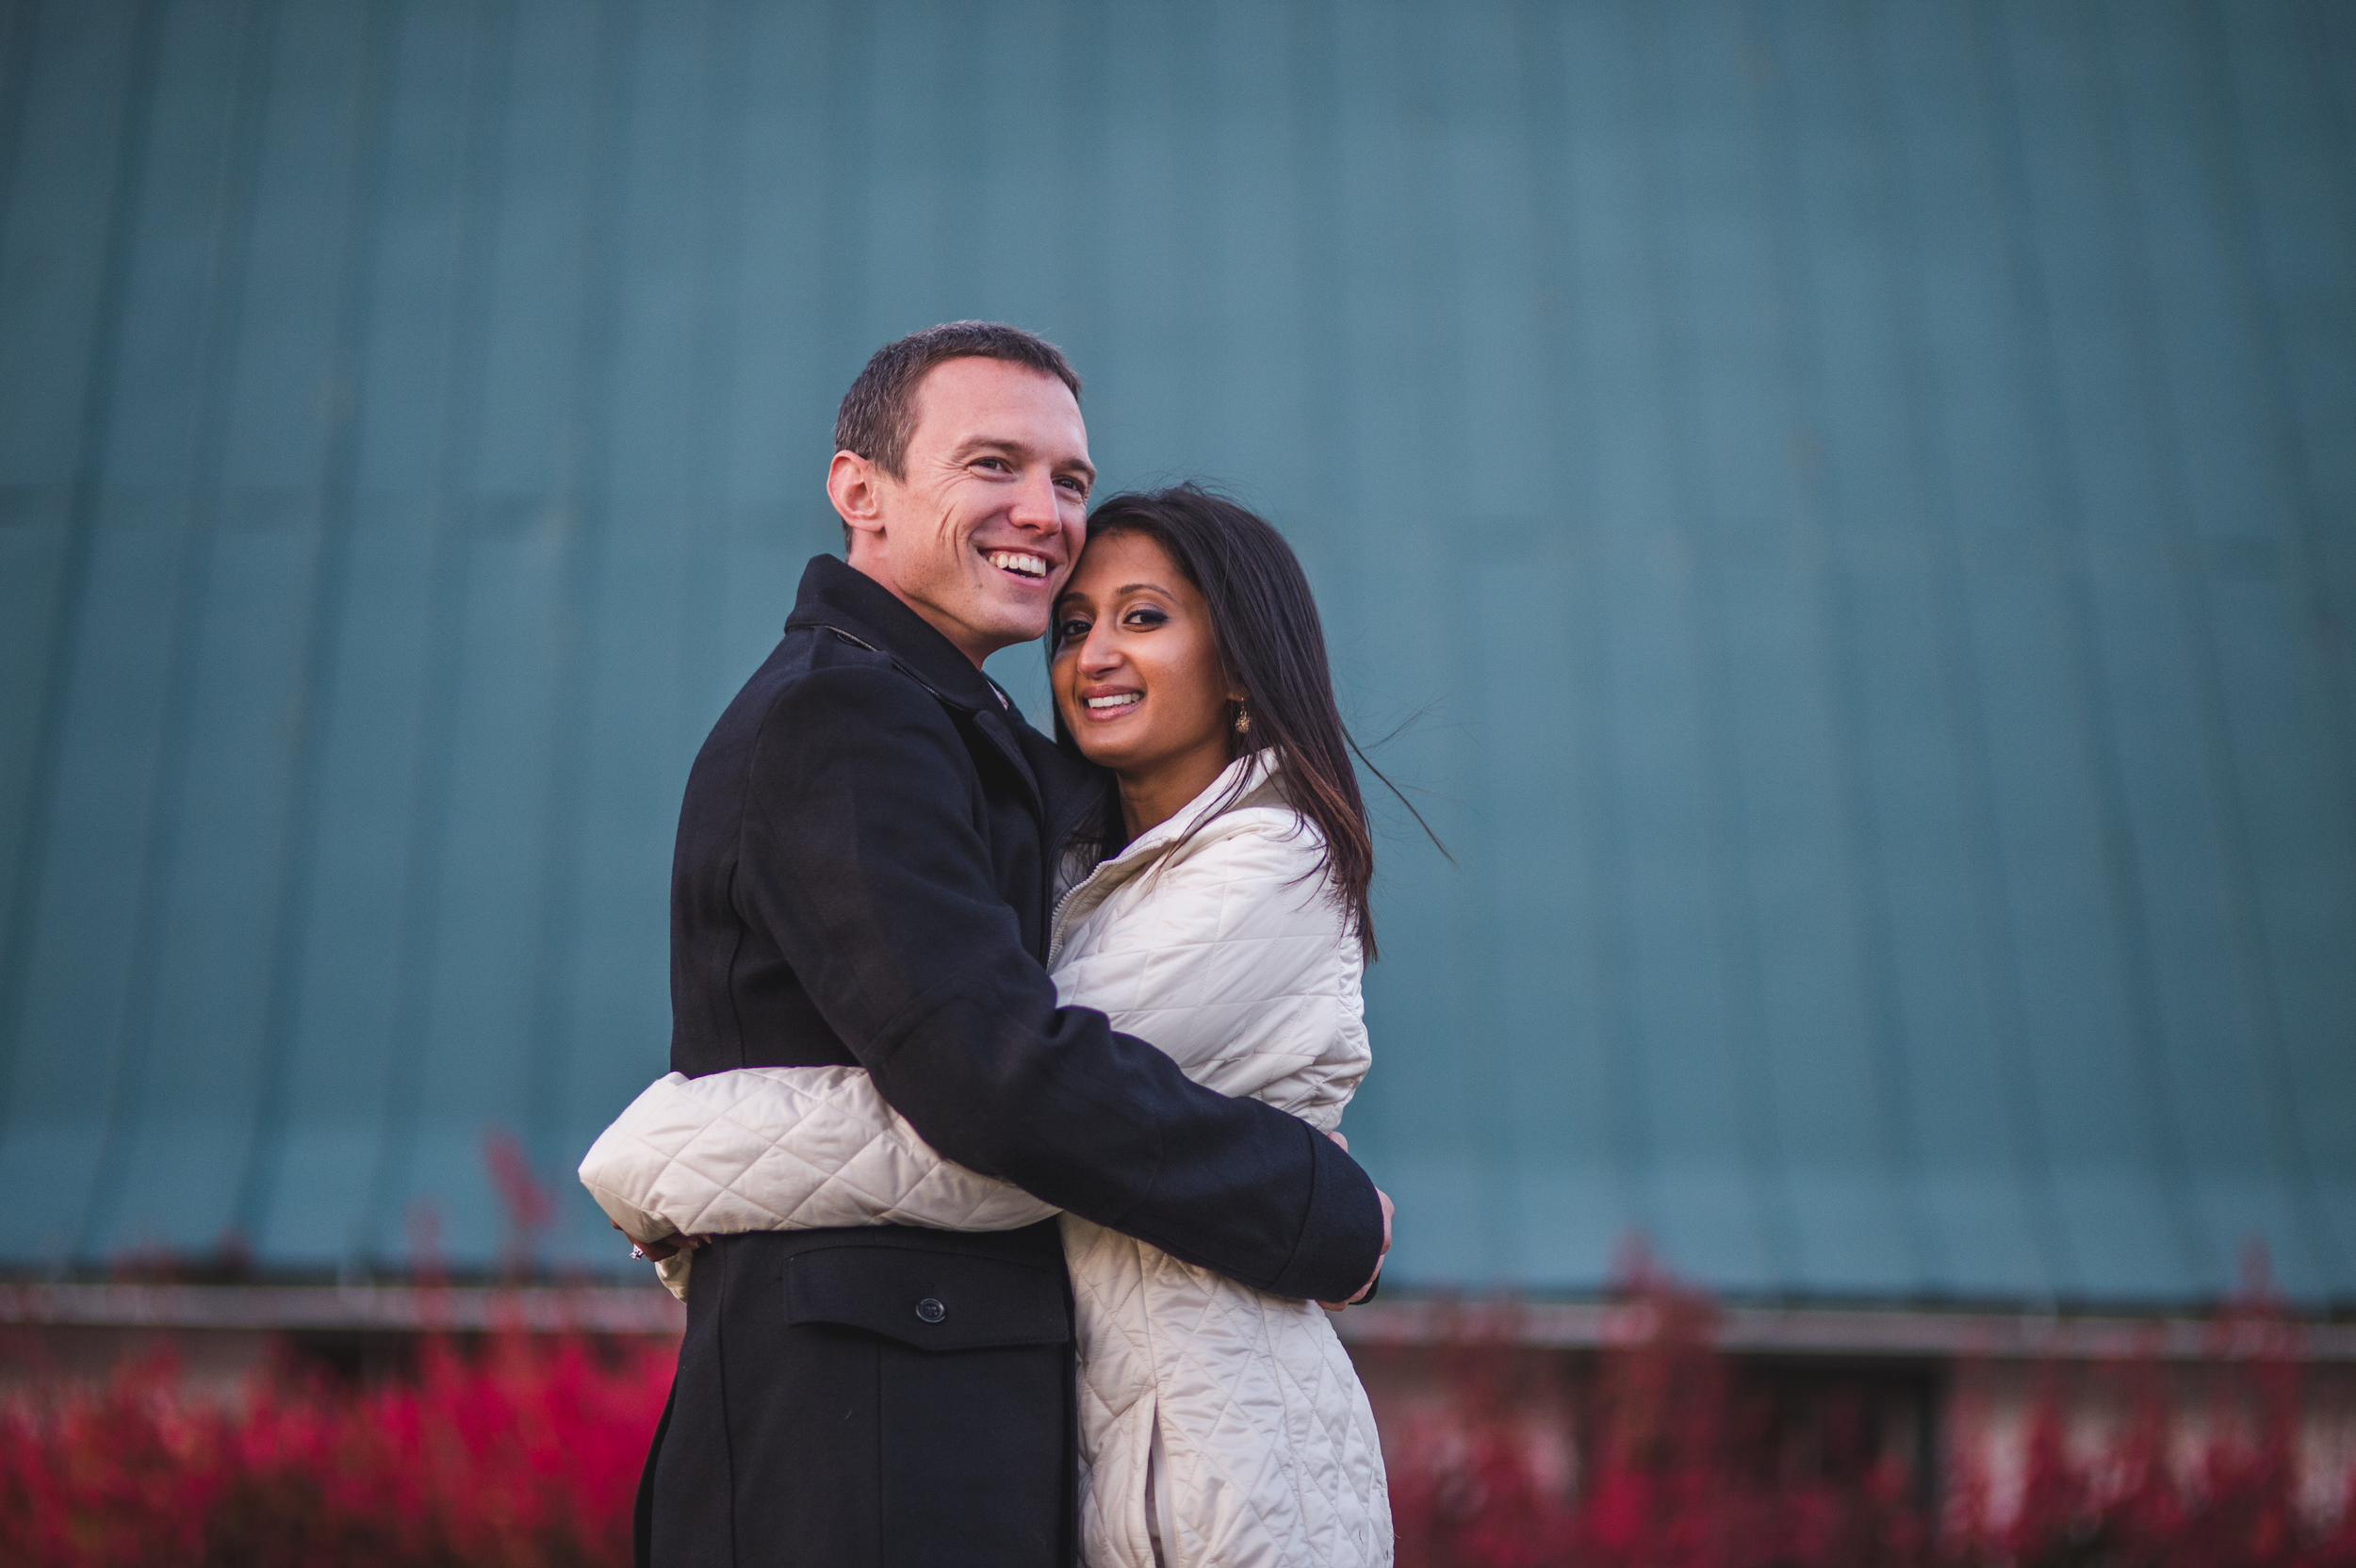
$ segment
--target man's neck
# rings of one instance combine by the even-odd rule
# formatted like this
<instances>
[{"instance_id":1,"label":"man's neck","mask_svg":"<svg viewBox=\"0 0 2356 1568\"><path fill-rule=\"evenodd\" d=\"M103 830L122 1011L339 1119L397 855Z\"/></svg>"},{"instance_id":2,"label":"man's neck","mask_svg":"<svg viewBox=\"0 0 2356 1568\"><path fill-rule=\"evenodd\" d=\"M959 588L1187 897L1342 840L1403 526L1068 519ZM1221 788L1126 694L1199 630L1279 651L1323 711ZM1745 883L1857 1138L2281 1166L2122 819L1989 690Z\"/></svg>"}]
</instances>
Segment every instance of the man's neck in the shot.
<instances>
[{"instance_id":1,"label":"man's neck","mask_svg":"<svg viewBox=\"0 0 2356 1568\"><path fill-rule=\"evenodd\" d=\"M970 629L903 591L892 577L874 564L854 554L846 564L879 585L938 632L978 670L988 656L1006 645L985 647L978 654L969 643Z\"/></svg>"}]
</instances>

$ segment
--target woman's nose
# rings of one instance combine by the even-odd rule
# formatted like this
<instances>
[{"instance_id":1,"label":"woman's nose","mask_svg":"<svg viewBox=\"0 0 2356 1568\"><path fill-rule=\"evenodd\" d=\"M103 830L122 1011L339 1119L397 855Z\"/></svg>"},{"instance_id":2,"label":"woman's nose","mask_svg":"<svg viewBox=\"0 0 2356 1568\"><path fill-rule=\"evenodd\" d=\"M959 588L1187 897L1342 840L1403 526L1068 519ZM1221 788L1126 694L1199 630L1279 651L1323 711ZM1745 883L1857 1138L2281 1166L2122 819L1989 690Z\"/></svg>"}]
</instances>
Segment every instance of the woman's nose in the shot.
<instances>
[{"instance_id":1,"label":"woman's nose","mask_svg":"<svg viewBox=\"0 0 2356 1568\"><path fill-rule=\"evenodd\" d=\"M1101 622L1089 629L1082 644L1078 654L1081 669L1091 676L1100 675L1117 666L1121 657L1116 639Z\"/></svg>"}]
</instances>

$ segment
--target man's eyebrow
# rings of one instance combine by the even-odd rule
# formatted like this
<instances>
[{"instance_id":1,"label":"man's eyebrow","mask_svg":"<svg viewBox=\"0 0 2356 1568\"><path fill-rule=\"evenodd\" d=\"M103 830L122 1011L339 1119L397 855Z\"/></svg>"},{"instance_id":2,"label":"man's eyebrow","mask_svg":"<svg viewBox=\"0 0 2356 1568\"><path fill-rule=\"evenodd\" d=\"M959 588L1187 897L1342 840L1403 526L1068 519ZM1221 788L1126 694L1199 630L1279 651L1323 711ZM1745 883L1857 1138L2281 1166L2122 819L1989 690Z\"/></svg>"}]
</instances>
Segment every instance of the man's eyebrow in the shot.
<instances>
[{"instance_id":1,"label":"man's eyebrow","mask_svg":"<svg viewBox=\"0 0 2356 1568\"><path fill-rule=\"evenodd\" d=\"M987 449L997 449L1012 455L1026 458L1036 455L1026 443L1015 438L988 435L970 438L953 450L953 459L962 459ZM1082 475L1092 484L1098 474L1093 466L1085 459L1073 459L1057 466L1059 470Z\"/></svg>"},{"instance_id":2,"label":"man's eyebrow","mask_svg":"<svg viewBox=\"0 0 2356 1568\"><path fill-rule=\"evenodd\" d=\"M1029 449L1025 444L1016 438L982 435L969 438L954 449L953 455L962 457L981 450L993 449L1018 455L1029 455Z\"/></svg>"}]
</instances>

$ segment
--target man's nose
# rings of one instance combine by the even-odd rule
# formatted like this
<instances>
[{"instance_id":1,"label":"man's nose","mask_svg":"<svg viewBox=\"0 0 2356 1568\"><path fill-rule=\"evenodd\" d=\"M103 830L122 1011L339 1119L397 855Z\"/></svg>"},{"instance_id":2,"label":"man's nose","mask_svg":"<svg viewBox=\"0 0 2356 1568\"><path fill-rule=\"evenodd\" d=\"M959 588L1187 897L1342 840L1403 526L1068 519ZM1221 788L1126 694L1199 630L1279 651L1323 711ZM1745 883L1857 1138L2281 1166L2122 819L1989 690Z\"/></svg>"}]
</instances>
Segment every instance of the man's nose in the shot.
<instances>
[{"instance_id":1,"label":"man's nose","mask_svg":"<svg viewBox=\"0 0 2356 1568\"><path fill-rule=\"evenodd\" d=\"M1007 519L1019 526L1050 531L1061 529L1061 515L1053 475L1041 469L1027 474L1019 487Z\"/></svg>"}]
</instances>

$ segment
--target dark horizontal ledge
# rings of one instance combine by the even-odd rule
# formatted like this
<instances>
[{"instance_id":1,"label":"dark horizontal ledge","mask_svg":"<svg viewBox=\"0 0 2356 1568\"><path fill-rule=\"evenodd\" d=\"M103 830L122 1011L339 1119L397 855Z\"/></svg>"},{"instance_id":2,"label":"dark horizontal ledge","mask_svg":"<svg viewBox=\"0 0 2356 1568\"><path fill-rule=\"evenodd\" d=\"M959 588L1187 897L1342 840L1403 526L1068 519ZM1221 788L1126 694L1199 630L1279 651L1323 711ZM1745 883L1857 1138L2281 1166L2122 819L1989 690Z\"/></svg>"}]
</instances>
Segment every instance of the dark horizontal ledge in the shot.
<instances>
[{"instance_id":1,"label":"dark horizontal ledge","mask_svg":"<svg viewBox=\"0 0 2356 1568\"><path fill-rule=\"evenodd\" d=\"M100 1283L0 1284L0 1324L109 1326L199 1330L477 1331L500 1330L677 1334L685 1327L685 1309L649 1277L641 1286L564 1287L213 1285Z\"/></svg>"},{"instance_id":2,"label":"dark horizontal ledge","mask_svg":"<svg viewBox=\"0 0 2356 1568\"><path fill-rule=\"evenodd\" d=\"M450 1331L521 1331L676 1334L684 1327L685 1309L650 1281L635 1286L526 1287L376 1285L215 1285L97 1283L0 1283L0 1324L203 1330ZM1722 1349L1742 1354L1856 1357L2127 1360L2149 1355L2183 1361L2278 1351L2315 1362L2356 1362L2356 1323L2299 1320L2225 1322L2186 1316L1733 1306L1716 1313L1713 1342ZM1653 1331L1653 1309L1645 1303L1488 1302L1410 1297L1355 1308L1334 1319L1343 1340L1360 1348L1495 1344L1544 1348L1597 1349L1639 1344Z\"/></svg>"},{"instance_id":3,"label":"dark horizontal ledge","mask_svg":"<svg viewBox=\"0 0 2356 1568\"><path fill-rule=\"evenodd\" d=\"M1712 1337L1717 1348L1737 1354L1909 1359L2198 1360L2272 1353L2315 1362L2356 1362L2356 1324L2283 1318L2218 1320L2187 1316L1731 1306L1716 1310ZM1471 1302L1413 1298L1353 1308L1335 1320L1341 1338L1357 1348L1491 1343L1533 1348L1599 1349L1642 1344L1655 1329L1654 1308L1645 1303Z\"/></svg>"}]
</instances>

